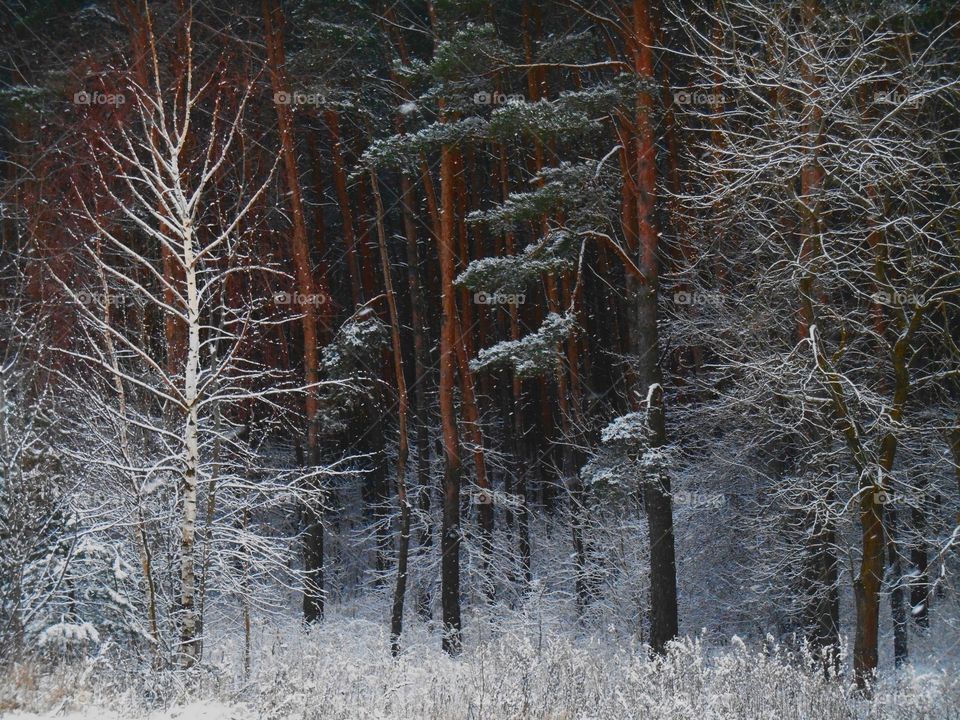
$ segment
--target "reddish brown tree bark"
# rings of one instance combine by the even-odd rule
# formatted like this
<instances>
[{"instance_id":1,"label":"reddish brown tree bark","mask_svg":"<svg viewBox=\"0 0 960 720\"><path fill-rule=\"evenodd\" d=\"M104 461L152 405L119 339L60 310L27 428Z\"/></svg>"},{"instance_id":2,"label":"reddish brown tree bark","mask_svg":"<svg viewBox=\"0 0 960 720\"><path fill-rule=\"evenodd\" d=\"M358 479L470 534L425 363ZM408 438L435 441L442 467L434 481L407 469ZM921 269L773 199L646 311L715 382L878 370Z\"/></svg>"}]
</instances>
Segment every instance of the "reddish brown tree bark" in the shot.
<instances>
[{"instance_id":1,"label":"reddish brown tree bark","mask_svg":"<svg viewBox=\"0 0 960 720\"><path fill-rule=\"evenodd\" d=\"M307 426L307 454L309 464L318 464L318 429L317 425L318 403L317 389L318 375L318 350L316 314L317 298L312 272L300 181L294 145L294 125L290 104L281 101L283 97L289 97L289 87L286 79L285 56L282 31L284 19L278 0L263 0L267 59L277 115L286 182L290 195L293 230L291 241L296 277L299 307L302 318L304 373L306 387L305 410ZM323 587L324 543L322 513L314 506L304 507L304 573L303 611L305 621L312 622L322 619L324 607Z\"/></svg>"},{"instance_id":2,"label":"reddish brown tree bark","mask_svg":"<svg viewBox=\"0 0 960 720\"><path fill-rule=\"evenodd\" d=\"M439 404L444 456L444 495L441 546L441 593L443 628L443 650L452 655L458 655L462 649L460 598L460 487L461 465L454 392L458 347L456 290L454 286L456 267L454 248L455 206L454 149L445 143L441 149L440 184L441 188L440 231L437 241L441 278L441 305Z\"/></svg>"},{"instance_id":3,"label":"reddish brown tree bark","mask_svg":"<svg viewBox=\"0 0 960 720\"><path fill-rule=\"evenodd\" d=\"M658 275L658 236L655 220L656 174L656 152L652 119L654 104L650 93L642 90L638 95L635 125L634 150L636 157L635 205L638 246L637 266L643 278L627 273L627 283L632 305L633 316L630 331L632 350L637 359L634 404L646 411L650 434L650 446L656 448L666 444L666 435L657 321L659 288ZM650 540L650 645L655 652L663 653L667 643L678 635L678 621L675 548L670 479L664 474L658 480L654 480L645 488L644 501ZM634 72L652 86L655 78L653 59L654 35L648 0L633 0L633 20Z\"/></svg>"}]
</instances>

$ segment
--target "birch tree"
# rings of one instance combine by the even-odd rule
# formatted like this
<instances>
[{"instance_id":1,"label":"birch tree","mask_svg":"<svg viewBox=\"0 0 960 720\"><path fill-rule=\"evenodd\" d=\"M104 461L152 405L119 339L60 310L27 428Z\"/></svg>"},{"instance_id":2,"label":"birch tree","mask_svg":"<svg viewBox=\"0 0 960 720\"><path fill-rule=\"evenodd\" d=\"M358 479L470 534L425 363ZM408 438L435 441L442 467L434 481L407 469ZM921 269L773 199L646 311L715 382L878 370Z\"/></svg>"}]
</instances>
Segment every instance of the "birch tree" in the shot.
<instances>
[{"instance_id":1,"label":"birch tree","mask_svg":"<svg viewBox=\"0 0 960 720\"><path fill-rule=\"evenodd\" d=\"M169 643L173 658L187 668L200 659L203 601L215 579L221 592L228 588L238 597L251 591L231 582L229 557L240 557L244 584L250 581L250 562L273 581L283 580L286 561L280 549L297 535L274 528L250 528L249 514L297 501L319 513L319 498L289 472L253 460L264 431L256 429L257 419L280 411L279 396L315 392L318 382L298 383L280 371L262 366L256 345L273 324L289 320L273 316L267 298L258 297L256 278L281 276L283 271L257 259L253 239L260 220L255 213L273 178L277 156L259 177L249 175L242 148L250 141L245 120L246 108L257 86L250 78L231 88L224 65L201 72L193 62L190 16L186 17L183 85L167 86L166 69L151 30L148 39L151 70L148 87L131 78L126 88L130 113L96 132L89 143L94 193L75 185L80 211L75 231L92 279L60 278L64 291L75 302L85 340L64 352L91 376L64 378L79 394L87 387L99 399L93 421L113 422L120 440L115 452L92 461L122 475L134 489L133 511L138 514L153 493L170 498L173 507L154 519L160 538L176 529L177 595L170 614L177 638ZM185 330L186 343L182 364L170 365L124 309L128 304L141 307L140 320L171 315ZM164 256L175 262L180 283L172 283L159 264ZM315 466L308 475L319 478L323 471ZM223 576L209 570L215 561Z\"/></svg>"}]
</instances>

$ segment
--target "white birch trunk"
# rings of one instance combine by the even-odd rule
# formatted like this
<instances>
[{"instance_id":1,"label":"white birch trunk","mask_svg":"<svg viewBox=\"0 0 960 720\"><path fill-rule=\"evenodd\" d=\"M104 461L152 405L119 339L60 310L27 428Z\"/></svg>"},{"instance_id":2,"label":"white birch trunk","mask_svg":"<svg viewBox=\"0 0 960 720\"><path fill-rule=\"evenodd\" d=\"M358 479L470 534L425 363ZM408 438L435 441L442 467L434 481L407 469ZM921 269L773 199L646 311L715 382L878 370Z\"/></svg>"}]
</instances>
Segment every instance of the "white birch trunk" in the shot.
<instances>
[{"instance_id":1,"label":"white birch trunk","mask_svg":"<svg viewBox=\"0 0 960 720\"><path fill-rule=\"evenodd\" d=\"M184 237L184 259L187 300L187 319L188 345L185 366L184 393L186 412L184 431L185 461L181 525L181 623L182 665L189 668L197 661L199 652L199 639L197 635L197 618L195 608L195 543L197 508L197 487L199 464L198 425L198 381L200 357L200 319L195 257L192 245L192 233L187 219Z\"/></svg>"}]
</instances>

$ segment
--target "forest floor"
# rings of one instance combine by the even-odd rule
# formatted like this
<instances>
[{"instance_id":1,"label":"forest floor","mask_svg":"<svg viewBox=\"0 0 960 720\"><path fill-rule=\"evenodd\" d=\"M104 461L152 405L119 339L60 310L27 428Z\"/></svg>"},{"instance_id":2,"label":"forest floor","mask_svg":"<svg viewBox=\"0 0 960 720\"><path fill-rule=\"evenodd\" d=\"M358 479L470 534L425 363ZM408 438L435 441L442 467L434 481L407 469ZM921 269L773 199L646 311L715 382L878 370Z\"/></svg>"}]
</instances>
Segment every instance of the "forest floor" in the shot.
<instances>
[{"instance_id":1,"label":"forest floor","mask_svg":"<svg viewBox=\"0 0 960 720\"><path fill-rule=\"evenodd\" d=\"M827 680L796 656L770 644L745 643L736 638L721 647L689 639L676 643L666 658L651 661L640 644L615 637L564 632L538 622L505 626L491 618L468 618L467 646L461 658L451 659L441 652L435 629L416 621L410 621L401 658L391 659L384 625L364 617L332 614L322 626L307 632L264 625L254 630L250 672L243 671L243 643L220 642L216 652L206 651L206 670L186 676L178 672L144 673L103 658L65 665L42 672L34 666L20 665L0 681L0 717L11 720L57 717L73 720L275 720L402 719L579 719L722 720L762 718L772 720L907 719L960 718L960 674L943 667L906 668L881 678L870 700L852 688L849 676Z\"/></svg>"}]
</instances>

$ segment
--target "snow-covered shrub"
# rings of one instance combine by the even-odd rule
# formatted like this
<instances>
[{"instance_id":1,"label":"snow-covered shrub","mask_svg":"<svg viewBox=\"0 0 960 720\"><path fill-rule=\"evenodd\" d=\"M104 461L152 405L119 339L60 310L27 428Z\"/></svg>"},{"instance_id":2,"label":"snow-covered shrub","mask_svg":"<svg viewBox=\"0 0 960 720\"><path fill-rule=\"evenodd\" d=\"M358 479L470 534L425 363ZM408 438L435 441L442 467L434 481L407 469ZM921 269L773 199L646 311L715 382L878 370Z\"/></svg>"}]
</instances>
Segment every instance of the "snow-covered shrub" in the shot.
<instances>
[{"instance_id":1,"label":"snow-covered shrub","mask_svg":"<svg viewBox=\"0 0 960 720\"><path fill-rule=\"evenodd\" d=\"M24 719L51 708L51 698L74 718L130 718L205 717L268 720L291 718L338 720L377 718L457 720L471 718L505 719L718 720L847 720L852 719L931 720L955 717L960 700L960 681L955 674L914 670L878 681L871 698L856 692L849 677L829 680L771 641L759 646L734 637L723 648L692 638L672 643L666 657L651 659L642 643L611 643L601 636L541 631L536 624L489 616L474 626L487 629L470 635L463 657L454 660L441 652L434 636L423 624L410 627L407 648L398 660L390 657L388 632L378 620L337 615L306 633L295 628L259 627L253 672L245 678L230 642L220 646L220 670L188 683L181 673L151 674L151 680L119 687L109 679L117 674L104 664L91 661L76 667L69 680L63 670L25 681L23 673L9 675L0 691L0 701ZM166 688L157 695L158 682Z\"/></svg>"}]
</instances>

